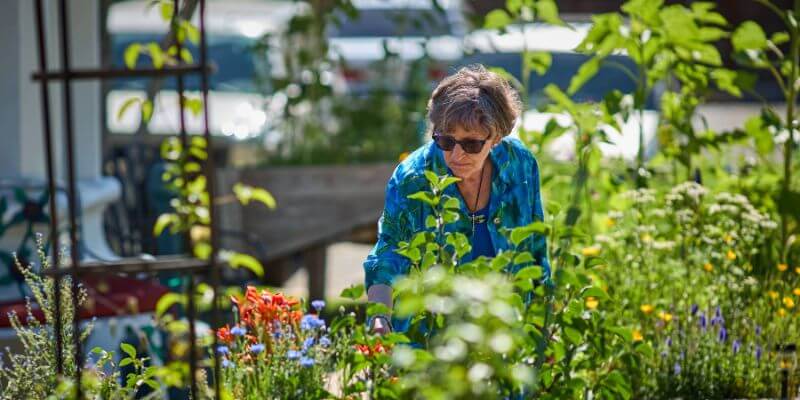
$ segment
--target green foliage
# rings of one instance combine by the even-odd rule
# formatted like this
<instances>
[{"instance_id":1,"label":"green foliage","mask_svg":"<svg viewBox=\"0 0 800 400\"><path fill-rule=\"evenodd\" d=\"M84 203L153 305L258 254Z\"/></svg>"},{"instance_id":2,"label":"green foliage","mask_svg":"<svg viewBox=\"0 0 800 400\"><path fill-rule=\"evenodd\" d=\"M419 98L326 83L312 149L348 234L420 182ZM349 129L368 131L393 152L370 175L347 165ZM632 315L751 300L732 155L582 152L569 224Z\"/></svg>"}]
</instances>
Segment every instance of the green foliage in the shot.
<instances>
[{"instance_id":1,"label":"green foliage","mask_svg":"<svg viewBox=\"0 0 800 400\"><path fill-rule=\"evenodd\" d=\"M37 250L41 263L39 272L34 272L31 265L22 265L17 259L17 265L33 295L33 300L26 299L26 319L24 325L15 312L9 316L12 327L22 346L22 352L0 355L0 399L75 399L75 385L73 379L77 372L75 357L75 340L85 343L93 328L92 322L78 332L74 332L73 318L76 312L72 300L72 282L69 276L60 279L60 308L63 369L63 375L57 375L56 342L53 328L56 316L55 298L56 294L55 280L50 277L44 277L40 274L51 269L50 261L46 254L43 240L40 234L37 238ZM114 361L114 353L97 348L89 354L99 356L90 368L82 369L82 389L85 397L95 399L135 399L140 386L147 385L155 391L145 398L155 398L159 395L162 385L157 377L155 367L145 367L147 358L138 357L133 346L122 342L122 349L127 355L117 365ZM79 287L77 295L77 305L82 308L88 299L85 287ZM119 368L131 364L135 371L122 378ZM40 309L44 315L43 322L34 316L34 309Z\"/></svg>"}]
</instances>

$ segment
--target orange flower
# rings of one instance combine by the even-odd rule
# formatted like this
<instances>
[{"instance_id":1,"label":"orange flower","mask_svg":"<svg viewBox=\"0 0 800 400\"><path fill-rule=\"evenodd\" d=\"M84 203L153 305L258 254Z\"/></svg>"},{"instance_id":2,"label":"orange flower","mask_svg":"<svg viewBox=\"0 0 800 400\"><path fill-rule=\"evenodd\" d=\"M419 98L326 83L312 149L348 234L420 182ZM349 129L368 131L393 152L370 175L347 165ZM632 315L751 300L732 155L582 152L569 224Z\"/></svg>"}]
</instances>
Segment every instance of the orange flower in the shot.
<instances>
[{"instance_id":1,"label":"orange flower","mask_svg":"<svg viewBox=\"0 0 800 400\"><path fill-rule=\"evenodd\" d=\"M777 269L781 272L783 272L787 270L788 269L788 265L784 263L780 263L777 265Z\"/></svg>"},{"instance_id":2,"label":"orange flower","mask_svg":"<svg viewBox=\"0 0 800 400\"><path fill-rule=\"evenodd\" d=\"M632 338L633 342L643 341L643 336L640 330L634 330L632 333Z\"/></svg>"},{"instance_id":3,"label":"orange flower","mask_svg":"<svg viewBox=\"0 0 800 400\"><path fill-rule=\"evenodd\" d=\"M796 273L799 274L800 274L800 267L796 267L795 270Z\"/></svg>"},{"instance_id":4,"label":"orange flower","mask_svg":"<svg viewBox=\"0 0 800 400\"><path fill-rule=\"evenodd\" d=\"M384 346L379 339L375 344L371 346L368 344L356 344L355 349L364 356L371 357L377 354L386 353L390 349L388 346Z\"/></svg>"},{"instance_id":5,"label":"orange flower","mask_svg":"<svg viewBox=\"0 0 800 400\"><path fill-rule=\"evenodd\" d=\"M704 270L707 272L712 272L714 267L713 266L711 263L705 263L703 266Z\"/></svg>"},{"instance_id":6,"label":"orange flower","mask_svg":"<svg viewBox=\"0 0 800 400\"><path fill-rule=\"evenodd\" d=\"M640 306L640 308L641 312L645 314L649 314L653 312L654 311L654 307L652 305L648 304L644 304Z\"/></svg>"},{"instance_id":7,"label":"orange flower","mask_svg":"<svg viewBox=\"0 0 800 400\"><path fill-rule=\"evenodd\" d=\"M221 343L222 342L228 344L233 342L234 338L230 331L230 329L228 325L225 326L217 330L217 337Z\"/></svg>"},{"instance_id":8,"label":"orange flower","mask_svg":"<svg viewBox=\"0 0 800 400\"><path fill-rule=\"evenodd\" d=\"M728 250L726 257L728 260L732 261L736 260L737 256L736 253L731 250Z\"/></svg>"},{"instance_id":9,"label":"orange flower","mask_svg":"<svg viewBox=\"0 0 800 400\"><path fill-rule=\"evenodd\" d=\"M795 296L800 296L800 288L796 288L793 290L793 294L797 295Z\"/></svg>"}]
</instances>

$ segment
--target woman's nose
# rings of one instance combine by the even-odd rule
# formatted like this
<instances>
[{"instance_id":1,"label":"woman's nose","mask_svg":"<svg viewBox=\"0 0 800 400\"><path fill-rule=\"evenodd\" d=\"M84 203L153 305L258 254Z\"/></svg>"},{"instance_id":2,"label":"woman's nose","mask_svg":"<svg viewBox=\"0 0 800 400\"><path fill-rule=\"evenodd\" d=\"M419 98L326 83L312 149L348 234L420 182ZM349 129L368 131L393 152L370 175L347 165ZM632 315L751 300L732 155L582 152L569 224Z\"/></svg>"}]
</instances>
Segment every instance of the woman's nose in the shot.
<instances>
[{"instance_id":1,"label":"woman's nose","mask_svg":"<svg viewBox=\"0 0 800 400\"><path fill-rule=\"evenodd\" d=\"M453 149L452 152L452 156L454 160L459 160L465 157L466 153L463 149L460 144L456 144Z\"/></svg>"}]
</instances>

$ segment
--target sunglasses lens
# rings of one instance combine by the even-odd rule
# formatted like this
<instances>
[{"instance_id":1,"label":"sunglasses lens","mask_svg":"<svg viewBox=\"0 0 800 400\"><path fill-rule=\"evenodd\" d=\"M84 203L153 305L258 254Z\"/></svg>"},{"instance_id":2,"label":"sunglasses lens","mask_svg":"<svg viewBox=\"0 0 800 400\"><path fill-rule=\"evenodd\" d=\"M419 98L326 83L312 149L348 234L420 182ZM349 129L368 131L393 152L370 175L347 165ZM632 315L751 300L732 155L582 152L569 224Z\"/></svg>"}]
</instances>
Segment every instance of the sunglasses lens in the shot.
<instances>
[{"instance_id":1,"label":"sunglasses lens","mask_svg":"<svg viewBox=\"0 0 800 400\"><path fill-rule=\"evenodd\" d=\"M465 152L473 154L480 153L483 147L484 142L479 140L466 140L461 142L462 147Z\"/></svg>"},{"instance_id":2,"label":"sunglasses lens","mask_svg":"<svg viewBox=\"0 0 800 400\"><path fill-rule=\"evenodd\" d=\"M455 146L456 142L452 137L446 136L440 136L436 135L435 138L436 143L439 148L445 151L452 151Z\"/></svg>"}]
</instances>

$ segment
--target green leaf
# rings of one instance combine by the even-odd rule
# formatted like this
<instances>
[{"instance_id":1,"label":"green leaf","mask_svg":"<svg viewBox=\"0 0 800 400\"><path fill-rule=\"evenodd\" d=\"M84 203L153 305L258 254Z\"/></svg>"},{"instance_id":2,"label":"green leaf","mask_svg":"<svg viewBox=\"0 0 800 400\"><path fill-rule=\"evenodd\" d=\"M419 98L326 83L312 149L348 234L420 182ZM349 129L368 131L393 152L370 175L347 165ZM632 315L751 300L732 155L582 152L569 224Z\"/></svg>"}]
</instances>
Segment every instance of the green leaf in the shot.
<instances>
[{"instance_id":1,"label":"green leaf","mask_svg":"<svg viewBox=\"0 0 800 400\"><path fill-rule=\"evenodd\" d=\"M126 48L124 52L124 60L125 64L128 69L134 69L137 63L138 58L140 54L142 47L141 43L133 43Z\"/></svg>"},{"instance_id":2,"label":"green leaf","mask_svg":"<svg viewBox=\"0 0 800 400\"><path fill-rule=\"evenodd\" d=\"M162 214L158 217L153 229L154 235L158 236L161 235L164 230L171 225L176 225L179 221L178 215L171 213L165 213L167 214Z\"/></svg>"},{"instance_id":3,"label":"green leaf","mask_svg":"<svg viewBox=\"0 0 800 400\"><path fill-rule=\"evenodd\" d=\"M167 293L160 297L156 305L155 310L155 314L156 318L163 316L173 305L178 304L184 304L186 299L185 300L185 295L177 293Z\"/></svg>"},{"instance_id":4,"label":"green leaf","mask_svg":"<svg viewBox=\"0 0 800 400\"><path fill-rule=\"evenodd\" d=\"M431 187L435 187L437 186L439 182L439 178L433 171L427 170L423 172L428 182Z\"/></svg>"},{"instance_id":5,"label":"green leaf","mask_svg":"<svg viewBox=\"0 0 800 400\"><path fill-rule=\"evenodd\" d=\"M484 29L501 29L509 25L512 21L511 17L505 10L501 9L496 9L489 12L486 16L484 22Z\"/></svg>"},{"instance_id":6,"label":"green leaf","mask_svg":"<svg viewBox=\"0 0 800 400\"><path fill-rule=\"evenodd\" d=\"M270 209L276 209L276 202L274 198L267 190L238 183L233 186L234 193L239 201L244 205L248 205L251 200L259 201Z\"/></svg>"},{"instance_id":7,"label":"green leaf","mask_svg":"<svg viewBox=\"0 0 800 400\"><path fill-rule=\"evenodd\" d=\"M367 316L380 315L388 315L391 311L387 305L383 303L377 302L370 302L367 307Z\"/></svg>"},{"instance_id":8,"label":"green leaf","mask_svg":"<svg viewBox=\"0 0 800 400\"><path fill-rule=\"evenodd\" d=\"M136 349L131 345L127 343L121 343L120 346L122 351L127 354L130 358L136 358Z\"/></svg>"},{"instance_id":9,"label":"green leaf","mask_svg":"<svg viewBox=\"0 0 800 400\"><path fill-rule=\"evenodd\" d=\"M122 367L129 365L134 362L132 358L125 358L120 361L119 366Z\"/></svg>"},{"instance_id":10,"label":"green leaf","mask_svg":"<svg viewBox=\"0 0 800 400\"><path fill-rule=\"evenodd\" d=\"M163 68L164 62L164 55L161 48L159 44L154 42L148 43L148 52L151 58L152 63L154 68L159 69Z\"/></svg>"},{"instance_id":11,"label":"green leaf","mask_svg":"<svg viewBox=\"0 0 800 400\"><path fill-rule=\"evenodd\" d=\"M195 257L201 260L208 260L211 254L212 250L211 245L207 242L201 242L194 245L193 252Z\"/></svg>"},{"instance_id":12,"label":"green leaf","mask_svg":"<svg viewBox=\"0 0 800 400\"><path fill-rule=\"evenodd\" d=\"M771 36L770 40L773 44L777 46L787 42L790 40L790 35L786 32L776 32Z\"/></svg>"},{"instance_id":13,"label":"green leaf","mask_svg":"<svg viewBox=\"0 0 800 400\"><path fill-rule=\"evenodd\" d=\"M538 11L537 15L539 19L550 24L557 25L564 25L564 22L559 18L557 6L555 0L539 0L535 5L537 11Z\"/></svg>"},{"instance_id":14,"label":"green leaf","mask_svg":"<svg viewBox=\"0 0 800 400\"><path fill-rule=\"evenodd\" d=\"M526 52L523 56L526 67L534 71L541 76L545 74L550 67L552 62L552 58L550 53L542 51L532 51Z\"/></svg>"},{"instance_id":15,"label":"green leaf","mask_svg":"<svg viewBox=\"0 0 800 400\"><path fill-rule=\"evenodd\" d=\"M254 273L256 276L261 277L264 275L264 269L262 265L256 258L246 254L235 252L227 252L227 260L229 264L232 268L238 268L242 267L247 269Z\"/></svg>"},{"instance_id":16,"label":"green leaf","mask_svg":"<svg viewBox=\"0 0 800 400\"><path fill-rule=\"evenodd\" d=\"M563 330L564 336L571 342L576 345L581 343L582 339L582 337L581 332L576 329L572 327L568 326L567 326L563 328Z\"/></svg>"},{"instance_id":17,"label":"green leaf","mask_svg":"<svg viewBox=\"0 0 800 400\"><path fill-rule=\"evenodd\" d=\"M571 95L575 94L578 90L598 73L601 62L601 59L597 57L593 57L581 65L576 73L571 80L567 92ZM558 103L562 102L556 101Z\"/></svg>"},{"instance_id":18,"label":"green leaf","mask_svg":"<svg viewBox=\"0 0 800 400\"><path fill-rule=\"evenodd\" d=\"M172 19L174 10L174 4L171 2L162 2L160 5L160 10L161 16L163 20L168 21Z\"/></svg>"},{"instance_id":19,"label":"green leaf","mask_svg":"<svg viewBox=\"0 0 800 400\"><path fill-rule=\"evenodd\" d=\"M135 104L138 104L142 100L136 97L132 97L125 100L117 112L117 113L116 117L117 121L121 120L126 112Z\"/></svg>"},{"instance_id":20,"label":"green leaf","mask_svg":"<svg viewBox=\"0 0 800 400\"><path fill-rule=\"evenodd\" d=\"M184 102L184 106L189 109L191 113L195 116L199 116L203 110L203 104L201 98L185 98Z\"/></svg>"},{"instance_id":21,"label":"green leaf","mask_svg":"<svg viewBox=\"0 0 800 400\"><path fill-rule=\"evenodd\" d=\"M538 266L531 266L522 269L515 274L515 279L533 279L531 280L540 279L543 275L543 271L542 267Z\"/></svg>"},{"instance_id":22,"label":"green leaf","mask_svg":"<svg viewBox=\"0 0 800 400\"><path fill-rule=\"evenodd\" d=\"M745 122L745 130L749 136L753 137L756 147L760 154L766 155L771 153L774 148L774 140L770 131L764 126L762 116L760 115L754 115Z\"/></svg>"},{"instance_id":23,"label":"green leaf","mask_svg":"<svg viewBox=\"0 0 800 400\"><path fill-rule=\"evenodd\" d=\"M514 261L514 265L519 265L531 263L535 261L531 253L526 251L524 251L515 256Z\"/></svg>"},{"instance_id":24,"label":"green leaf","mask_svg":"<svg viewBox=\"0 0 800 400\"><path fill-rule=\"evenodd\" d=\"M355 284L341 291L340 297L347 298L352 300L356 300L360 298L364 295L365 289L364 284Z\"/></svg>"},{"instance_id":25,"label":"green leaf","mask_svg":"<svg viewBox=\"0 0 800 400\"><path fill-rule=\"evenodd\" d=\"M148 100L146 100L142 102L141 107L141 119L144 123L148 123L150 120L152 116L153 112L153 105L152 101Z\"/></svg>"},{"instance_id":26,"label":"green leaf","mask_svg":"<svg viewBox=\"0 0 800 400\"><path fill-rule=\"evenodd\" d=\"M437 206L440 200L440 198L436 196L429 192L418 192L407 196L409 199L420 200L433 207Z\"/></svg>"},{"instance_id":27,"label":"green leaf","mask_svg":"<svg viewBox=\"0 0 800 400\"><path fill-rule=\"evenodd\" d=\"M767 47L767 37L760 25L753 21L744 21L734 32L731 40L735 51L756 50L762 50Z\"/></svg>"},{"instance_id":28,"label":"green leaf","mask_svg":"<svg viewBox=\"0 0 800 400\"><path fill-rule=\"evenodd\" d=\"M609 295L604 291L600 288L596 287L588 287L581 292L581 296L584 298L590 297L594 297L600 299L608 299Z\"/></svg>"},{"instance_id":29,"label":"green leaf","mask_svg":"<svg viewBox=\"0 0 800 400\"><path fill-rule=\"evenodd\" d=\"M609 331L616 334L622 338L626 343L628 343L632 342L633 338L631 329L622 327L612 327L607 329Z\"/></svg>"}]
</instances>

